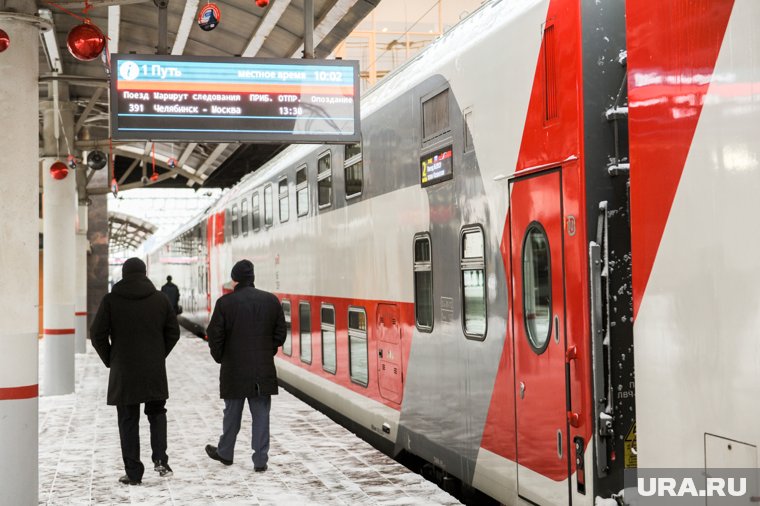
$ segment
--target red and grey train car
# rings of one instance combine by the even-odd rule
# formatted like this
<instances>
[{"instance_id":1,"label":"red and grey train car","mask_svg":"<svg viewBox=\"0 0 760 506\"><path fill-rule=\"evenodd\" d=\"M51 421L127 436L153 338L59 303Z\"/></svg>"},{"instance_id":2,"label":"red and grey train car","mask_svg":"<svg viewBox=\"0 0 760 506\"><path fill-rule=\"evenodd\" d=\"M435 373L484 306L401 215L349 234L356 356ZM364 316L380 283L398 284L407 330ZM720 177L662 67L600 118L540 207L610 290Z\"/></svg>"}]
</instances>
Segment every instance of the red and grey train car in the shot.
<instances>
[{"instance_id":1,"label":"red and grey train car","mask_svg":"<svg viewBox=\"0 0 760 506\"><path fill-rule=\"evenodd\" d=\"M292 146L248 176L174 238L149 256L151 276L157 281L171 273L182 289L186 319L203 329L216 299L229 288L232 263L247 257L256 264L256 284L279 295L289 319L289 339L276 360L281 381L392 453L422 459L443 475L506 504L586 504L620 495L626 467L756 466L760 434L752 415L760 383L760 350L756 334L760 298L757 238L750 223L759 202L760 42L753 27L760 7L754 0L574 0L505 0L488 2L362 98L362 143L349 146Z\"/></svg>"}]
</instances>

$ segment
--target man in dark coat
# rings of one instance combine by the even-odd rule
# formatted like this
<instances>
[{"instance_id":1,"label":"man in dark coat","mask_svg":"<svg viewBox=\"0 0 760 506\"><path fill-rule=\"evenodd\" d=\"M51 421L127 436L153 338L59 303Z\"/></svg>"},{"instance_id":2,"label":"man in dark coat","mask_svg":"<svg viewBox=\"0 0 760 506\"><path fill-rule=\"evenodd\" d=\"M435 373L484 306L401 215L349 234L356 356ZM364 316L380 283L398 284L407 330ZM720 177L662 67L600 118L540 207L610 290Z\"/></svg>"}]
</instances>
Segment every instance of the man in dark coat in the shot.
<instances>
[{"instance_id":1,"label":"man in dark coat","mask_svg":"<svg viewBox=\"0 0 760 506\"><path fill-rule=\"evenodd\" d=\"M172 276L170 275L166 277L167 282L161 287L161 292L163 292L168 298L171 303L174 310L175 314L180 314L178 309L179 305L180 294L177 285L172 282Z\"/></svg>"},{"instance_id":2,"label":"man in dark coat","mask_svg":"<svg viewBox=\"0 0 760 506\"><path fill-rule=\"evenodd\" d=\"M111 293L104 296L90 330L92 343L106 367L110 368L107 405L116 405L122 453L126 474L119 481L125 484L135 485L141 483L144 467L140 460L139 433L140 404L145 403L145 412L150 423L152 456L155 471L162 477L171 476L172 471L168 464L166 416L165 404L168 397L168 384L165 365L166 358L179 339L179 329L175 313L167 297L157 290L147 277L145 264L139 258L130 258L122 266L122 280L115 284Z\"/></svg>"},{"instance_id":3,"label":"man in dark coat","mask_svg":"<svg viewBox=\"0 0 760 506\"><path fill-rule=\"evenodd\" d=\"M271 404L271 396L278 393L276 370L273 357L286 338L286 326L282 307L276 295L254 288L254 266L249 260L241 260L233 267L231 275L235 291L218 299L207 330L210 352L215 361L221 364L220 377L220 396L225 402L222 434L216 447L208 444L205 451L213 459L230 466L233 462L235 441L240 428L242 411L247 398L253 421L251 446L254 452L252 458L255 472L264 472L267 468L269 445L269 415Z\"/></svg>"}]
</instances>

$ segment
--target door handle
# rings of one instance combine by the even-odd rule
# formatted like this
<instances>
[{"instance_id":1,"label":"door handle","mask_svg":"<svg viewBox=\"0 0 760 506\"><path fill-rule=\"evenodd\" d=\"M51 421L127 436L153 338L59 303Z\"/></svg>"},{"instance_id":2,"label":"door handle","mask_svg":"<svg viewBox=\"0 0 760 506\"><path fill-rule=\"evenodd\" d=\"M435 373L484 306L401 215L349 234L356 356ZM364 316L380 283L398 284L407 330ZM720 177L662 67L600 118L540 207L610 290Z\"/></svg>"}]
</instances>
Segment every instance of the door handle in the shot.
<instances>
[{"instance_id":1,"label":"door handle","mask_svg":"<svg viewBox=\"0 0 760 506\"><path fill-rule=\"evenodd\" d=\"M379 349L378 354L379 358L383 358L383 350L381 349Z\"/></svg>"},{"instance_id":2,"label":"door handle","mask_svg":"<svg viewBox=\"0 0 760 506\"><path fill-rule=\"evenodd\" d=\"M520 398L523 399L524 399L525 389L526 388L524 382L521 381L520 384Z\"/></svg>"}]
</instances>

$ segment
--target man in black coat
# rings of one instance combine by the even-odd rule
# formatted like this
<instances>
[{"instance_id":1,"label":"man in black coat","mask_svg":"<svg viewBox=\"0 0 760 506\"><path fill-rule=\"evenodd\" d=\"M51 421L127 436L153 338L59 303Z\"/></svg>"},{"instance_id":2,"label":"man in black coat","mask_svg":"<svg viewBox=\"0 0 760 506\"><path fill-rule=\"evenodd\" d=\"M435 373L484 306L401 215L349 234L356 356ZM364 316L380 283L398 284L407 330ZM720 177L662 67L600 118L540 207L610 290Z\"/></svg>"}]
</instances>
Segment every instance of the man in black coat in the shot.
<instances>
[{"instance_id":1,"label":"man in black coat","mask_svg":"<svg viewBox=\"0 0 760 506\"><path fill-rule=\"evenodd\" d=\"M175 313L167 297L157 290L147 277L145 264L139 258L130 258L122 266L122 280L115 284L111 293L104 296L90 329L92 343L106 367L110 368L107 405L116 405L122 453L126 474L119 481L125 484L135 485L141 483L144 467L140 460L139 433L140 404L145 402L145 412L150 423L152 456L155 471L162 477L171 476L172 471L168 464L166 416L165 404L168 397L168 384L165 365L166 358L179 339L179 329Z\"/></svg>"},{"instance_id":2,"label":"man in black coat","mask_svg":"<svg viewBox=\"0 0 760 506\"><path fill-rule=\"evenodd\" d=\"M271 396L278 393L277 375L273 357L286 338L286 326L282 307L276 295L254 288L254 266L249 260L241 260L233 267L231 275L235 291L218 299L207 330L208 341L211 354L215 361L221 364L220 377L220 396L225 402L222 434L216 447L208 444L205 451L213 459L230 466L233 462L235 441L239 431L244 403L247 398L253 421L251 446L254 452L252 458L255 472L262 472L267 470L269 443L269 415L271 404Z\"/></svg>"},{"instance_id":3,"label":"man in black coat","mask_svg":"<svg viewBox=\"0 0 760 506\"><path fill-rule=\"evenodd\" d=\"M172 276L170 275L166 277L167 282L161 287L161 292L165 294L168 298L171 303L174 310L175 314L180 314L179 309L178 311L179 305L180 294L177 285L172 282Z\"/></svg>"}]
</instances>

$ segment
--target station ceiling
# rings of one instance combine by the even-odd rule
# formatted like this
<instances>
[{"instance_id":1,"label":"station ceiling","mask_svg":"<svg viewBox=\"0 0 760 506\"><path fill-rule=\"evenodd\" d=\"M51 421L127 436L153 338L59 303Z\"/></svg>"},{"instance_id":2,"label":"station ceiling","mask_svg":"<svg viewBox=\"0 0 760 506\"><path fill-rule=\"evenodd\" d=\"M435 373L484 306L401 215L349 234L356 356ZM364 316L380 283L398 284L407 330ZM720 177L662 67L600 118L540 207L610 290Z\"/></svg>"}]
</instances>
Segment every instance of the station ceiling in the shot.
<instances>
[{"instance_id":1,"label":"station ceiling","mask_svg":"<svg viewBox=\"0 0 760 506\"><path fill-rule=\"evenodd\" d=\"M69 30L83 22L75 16L88 18L109 38L107 49L111 53L157 54L159 38L159 9L165 6L167 23L167 54L206 56L246 56L288 58L302 58L304 31L304 0L272 0L262 9L255 0L213 0L222 12L219 24L213 31L203 31L197 24L198 12L209 0L0 0L0 10L35 13L52 20L55 42L41 33L39 61L41 102L51 100L53 83L58 82L60 101L67 89L74 116L73 149L79 153L97 149L115 155L114 174L120 189L149 186L170 187L227 187L237 182L243 175L256 169L286 146L279 144L128 142L109 142L107 60L105 55L87 63L76 59L67 50L66 41ZM314 45L316 58L326 58L381 0L314 0ZM87 186L88 194L106 193L110 189ZM154 162L159 176L157 181L144 180L152 174ZM60 57L60 74L54 73L56 52ZM176 160L172 169L168 161Z\"/></svg>"}]
</instances>

